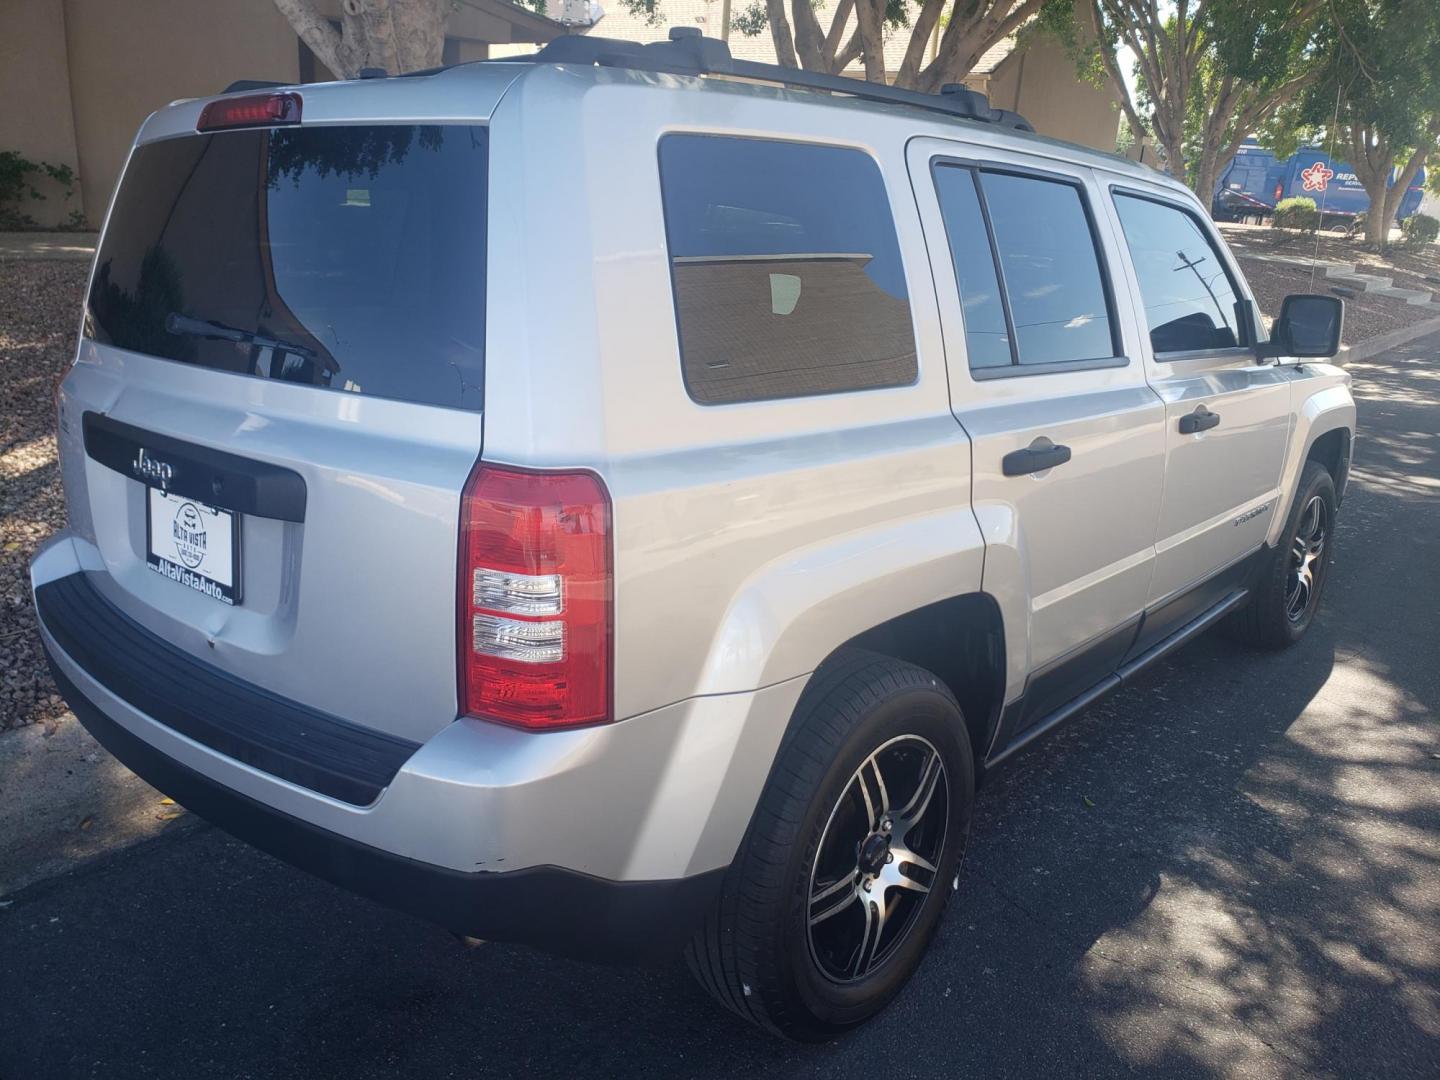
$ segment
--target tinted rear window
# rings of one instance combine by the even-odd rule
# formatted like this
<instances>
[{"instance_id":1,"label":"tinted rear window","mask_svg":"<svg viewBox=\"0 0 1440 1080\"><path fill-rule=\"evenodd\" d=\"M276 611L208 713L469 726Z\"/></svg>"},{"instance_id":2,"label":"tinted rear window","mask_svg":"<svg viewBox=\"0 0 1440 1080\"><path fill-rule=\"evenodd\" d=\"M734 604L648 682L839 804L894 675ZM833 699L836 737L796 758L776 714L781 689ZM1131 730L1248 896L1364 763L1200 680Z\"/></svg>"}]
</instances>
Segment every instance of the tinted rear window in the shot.
<instances>
[{"instance_id":1,"label":"tinted rear window","mask_svg":"<svg viewBox=\"0 0 1440 1080\"><path fill-rule=\"evenodd\" d=\"M692 399L709 405L907 385L917 378L917 359L902 263L887 193L877 163L860 150L735 137L672 135L660 141L660 168L684 378Z\"/></svg>"},{"instance_id":2,"label":"tinted rear window","mask_svg":"<svg viewBox=\"0 0 1440 1080\"><path fill-rule=\"evenodd\" d=\"M177 138L138 147L125 173L102 246L89 299L87 333L100 342L198 366L413 402L479 410L482 406L485 269L486 130L475 126L347 126L223 132Z\"/></svg>"}]
</instances>

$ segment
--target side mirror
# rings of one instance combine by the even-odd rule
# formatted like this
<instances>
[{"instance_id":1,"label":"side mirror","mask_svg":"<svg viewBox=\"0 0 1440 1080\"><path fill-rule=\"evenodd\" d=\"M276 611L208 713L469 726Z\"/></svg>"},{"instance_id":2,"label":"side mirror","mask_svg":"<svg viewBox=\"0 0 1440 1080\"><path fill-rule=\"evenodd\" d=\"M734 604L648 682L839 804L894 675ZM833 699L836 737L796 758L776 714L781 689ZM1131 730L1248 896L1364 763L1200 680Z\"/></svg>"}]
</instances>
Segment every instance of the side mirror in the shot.
<instances>
[{"instance_id":1,"label":"side mirror","mask_svg":"<svg viewBox=\"0 0 1440 1080\"><path fill-rule=\"evenodd\" d=\"M1315 294L1291 294L1284 299L1279 316L1272 327L1269 341L1257 344L1258 358L1288 357L1305 358L1329 358L1338 354L1343 323L1343 301L1337 297Z\"/></svg>"}]
</instances>

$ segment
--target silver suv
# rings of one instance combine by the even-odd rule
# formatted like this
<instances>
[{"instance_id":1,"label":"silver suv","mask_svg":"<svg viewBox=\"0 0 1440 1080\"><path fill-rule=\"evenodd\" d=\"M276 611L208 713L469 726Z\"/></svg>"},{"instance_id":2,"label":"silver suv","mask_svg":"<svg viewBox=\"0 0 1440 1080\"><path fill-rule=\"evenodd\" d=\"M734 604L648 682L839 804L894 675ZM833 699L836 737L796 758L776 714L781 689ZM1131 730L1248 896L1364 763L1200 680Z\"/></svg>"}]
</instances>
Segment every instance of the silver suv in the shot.
<instances>
[{"instance_id":1,"label":"silver suv","mask_svg":"<svg viewBox=\"0 0 1440 1080\"><path fill-rule=\"evenodd\" d=\"M680 34L653 46L570 37L525 62L484 62L416 76L297 87L255 86L158 110L140 131L103 231L76 361L59 394L59 435L71 523L33 561L34 597L55 679L83 722L119 759L193 811L296 865L468 935L623 960L685 948L700 982L738 1014L795 1038L824 1038L877 1013L913 973L957 883L975 788L983 772L1216 622L1265 648L1291 644L1315 617L1355 425L1348 376L1330 364L1341 331L1338 300L1292 296L1268 336L1240 271L1189 190L1134 163L1045 139L963 89L932 96L733 61L720 43Z\"/></svg>"}]
</instances>

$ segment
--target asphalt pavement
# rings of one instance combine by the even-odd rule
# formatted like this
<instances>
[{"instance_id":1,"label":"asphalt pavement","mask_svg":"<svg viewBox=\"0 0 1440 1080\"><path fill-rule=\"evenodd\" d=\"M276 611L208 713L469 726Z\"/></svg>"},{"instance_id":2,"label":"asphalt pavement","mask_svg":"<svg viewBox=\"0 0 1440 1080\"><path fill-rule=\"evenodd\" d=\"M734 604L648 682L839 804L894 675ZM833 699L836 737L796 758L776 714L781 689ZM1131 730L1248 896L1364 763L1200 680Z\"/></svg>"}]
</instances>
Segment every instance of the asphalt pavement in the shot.
<instances>
[{"instance_id":1,"label":"asphalt pavement","mask_svg":"<svg viewBox=\"0 0 1440 1080\"><path fill-rule=\"evenodd\" d=\"M800 1048L753 1031L708 1002L680 963L644 970L584 966L504 944L464 949L442 931L338 890L203 827L164 836L14 894L0 911L0 1076L15 1080L49 1077L728 1077L1279 1076L1440 1077L1440 336L1396 349L1352 367L1361 414L1352 487L1338 522L1336 559L1322 613L1304 643L1283 655L1254 655L1211 633L995 774L980 795L969 859L935 948L898 1002L870 1026L829 1046Z\"/></svg>"}]
</instances>

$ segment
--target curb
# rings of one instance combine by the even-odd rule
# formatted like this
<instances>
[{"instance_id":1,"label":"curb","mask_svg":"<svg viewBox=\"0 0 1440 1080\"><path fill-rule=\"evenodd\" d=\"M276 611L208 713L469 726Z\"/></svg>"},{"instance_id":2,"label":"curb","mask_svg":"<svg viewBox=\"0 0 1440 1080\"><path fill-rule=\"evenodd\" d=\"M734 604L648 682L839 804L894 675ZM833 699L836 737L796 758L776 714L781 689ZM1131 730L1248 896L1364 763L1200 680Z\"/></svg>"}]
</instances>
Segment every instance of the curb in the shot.
<instances>
[{"instance_id":1,"label":"curb","mask_svg":"<svg viewBox=\"0 0 1440 1080\"><path fill-rule=\"evenodd\" d=\"M1440 318L1432 318L1367 340L1353 347L1347 348L1337 360L1343 365L1364 361L1380 353L1433 333L1440 333Z\"/></svg>"}]
</instances>

